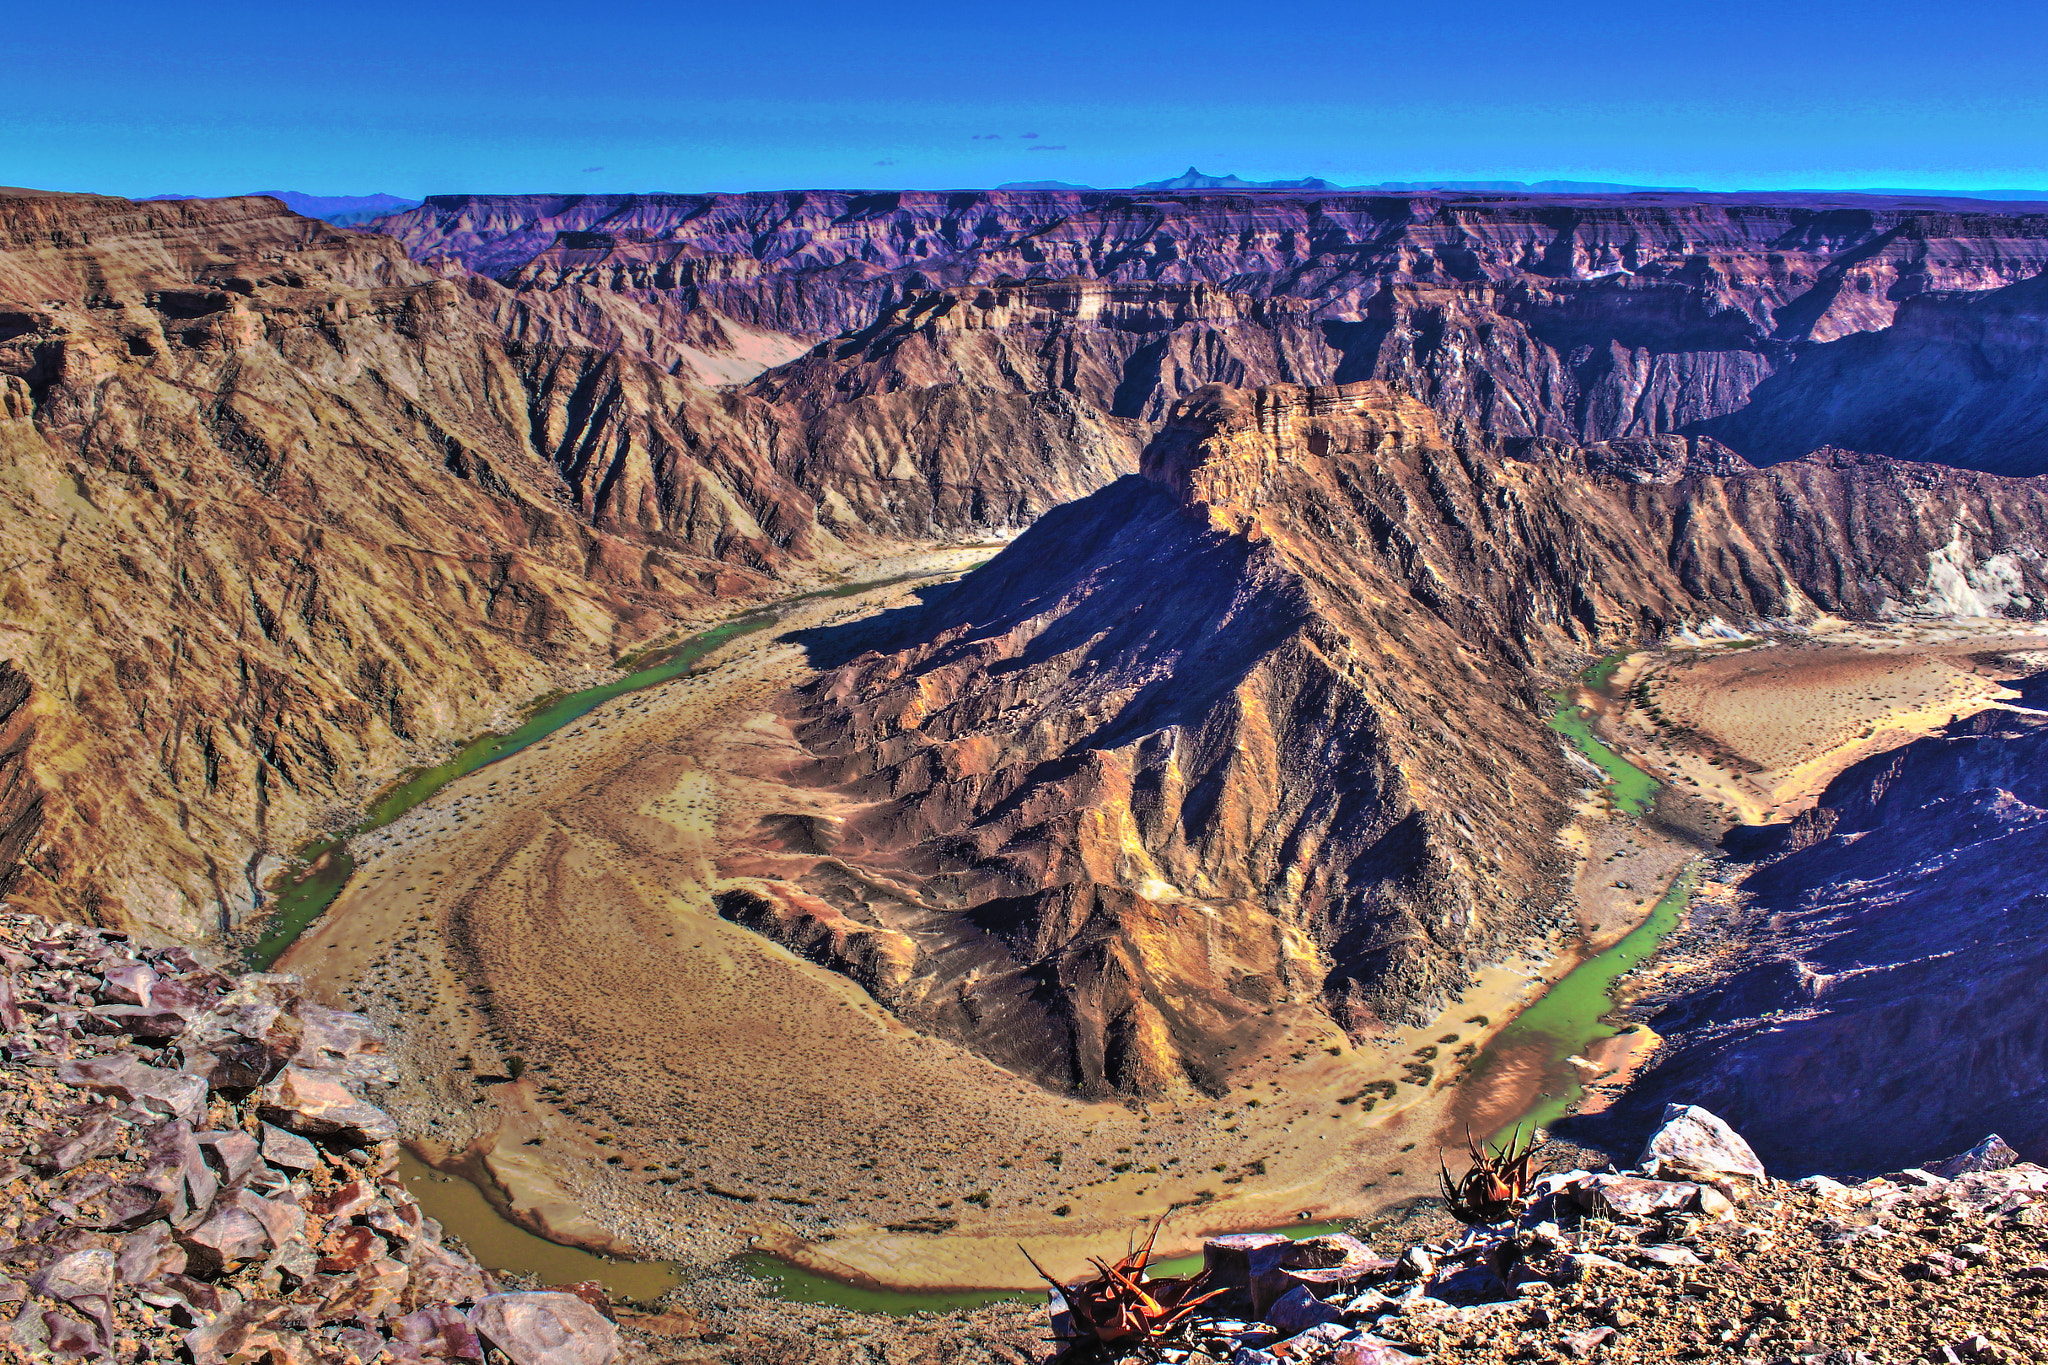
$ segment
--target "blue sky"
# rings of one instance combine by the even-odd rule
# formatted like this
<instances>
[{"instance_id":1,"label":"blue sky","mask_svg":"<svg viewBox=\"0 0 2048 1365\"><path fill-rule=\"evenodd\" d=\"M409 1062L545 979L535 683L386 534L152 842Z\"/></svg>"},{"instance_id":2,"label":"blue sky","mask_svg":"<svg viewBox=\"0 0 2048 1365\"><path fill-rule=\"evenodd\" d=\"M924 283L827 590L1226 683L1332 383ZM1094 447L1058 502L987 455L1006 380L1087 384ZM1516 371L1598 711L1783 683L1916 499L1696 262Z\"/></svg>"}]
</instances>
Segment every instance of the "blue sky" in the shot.
<instances>
[{"instance_id":1,"label":"blue sky","mask_svg":"<svg viewBox=\"0 0 2048 1365\"><path fill-rule=\"evenodd\" d=\"M1255 179L1318 175L1344 183L1422 179L1583 179L1725 188L1898 186L2048 189L2048 5L1983 3L1826 5L1568 6L1482 1L1277 7L1244 4L935 6L900 3L564 3L128 4L17 6L0 33L11 88L0 108L0 184L131 194L291 189L330 194L885 186L956 187L1045 178L1114 186L1175 174L1189 164Z\"/></svg>"}]
</instances>

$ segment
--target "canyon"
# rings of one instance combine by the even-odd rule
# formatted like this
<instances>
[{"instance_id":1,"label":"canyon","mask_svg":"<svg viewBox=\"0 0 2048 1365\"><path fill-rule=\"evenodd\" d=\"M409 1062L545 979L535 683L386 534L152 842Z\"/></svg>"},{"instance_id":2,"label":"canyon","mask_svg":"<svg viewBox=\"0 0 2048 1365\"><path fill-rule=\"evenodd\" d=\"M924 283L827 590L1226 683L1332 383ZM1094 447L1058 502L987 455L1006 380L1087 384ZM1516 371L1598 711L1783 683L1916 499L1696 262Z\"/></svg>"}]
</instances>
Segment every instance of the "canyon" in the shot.
<instances>
[{"instance_id":1,"label":"canyon","mask_svg":"<svg viewBox=\"0 0 2048 1365\"><path fill-rule=\"evenodd\" d=\"M1764 633L1967 620L1980 632L2048 617L2046 213L1861 197L1159 190L435 197L355 231L295 215L266 197L157 202L0 190L0 890L15 909L163 940L245 946L316 835L346 835L359 870L283 965L391 1030L402 1082L386 1103L422 1152L485 1173L525 1221L589 1245L707 1264L752 1243L852 1280L927 1287L1019 1284L1018 1235L1071 1266L1165 1204L1199 1207L1183 1232L1363 1213L1427 1190L1426 1152L1475 1112L1461 1075L1544 985L1625 933L1693 859L1739 881L1716 940L1630 1000L1661 1048L1608 1111L1560 1126L1596 1146L1676 1097L1726 1112L1774 1162L1825 1150L1871 1167L1967 1144L2040 1081L2019 1060L2038 1040L2024 1004L1964 1014L1946 1001L2021 1000L2040 901L2031 721L2009 709L1900 729L1802 787L1742 746L1631 749L1667 786L1654 811L1627 812L1551 726L1561 693L1603 658L1750 646ZM763 610L775 625L457 781L384 830L355 828L379 792L528 709ZM1938 1117L1940 1043L1968 1035L1970 1105ZM1916 1117L1890 1145L1847 1131L1910 1108ZM2000 1122L2031 1157L2047 1137L2030 1110ZM1634 744L1616 698L1600 734ZM1715 787L1731 756L1754 782Z\"/></svg>"}]
</instances>

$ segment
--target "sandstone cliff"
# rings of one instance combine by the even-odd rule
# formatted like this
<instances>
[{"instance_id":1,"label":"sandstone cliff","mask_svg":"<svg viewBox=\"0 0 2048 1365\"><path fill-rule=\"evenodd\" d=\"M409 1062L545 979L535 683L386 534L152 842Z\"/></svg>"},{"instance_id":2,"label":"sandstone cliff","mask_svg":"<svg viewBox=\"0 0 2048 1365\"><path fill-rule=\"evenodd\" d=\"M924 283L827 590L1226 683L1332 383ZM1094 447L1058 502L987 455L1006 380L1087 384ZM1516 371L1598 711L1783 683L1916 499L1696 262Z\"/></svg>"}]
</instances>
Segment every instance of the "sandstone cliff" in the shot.
<instances>
[{"instance_id":1,"label":"sandstone cliff","mask_svg":"<svg viewBox=\"0 0 2048 1365\"><path fill-rule=\"evenodd\" d=\"M146 924L193 939L218 932L249 907L264 855L281 853L414 755L484 728L512 701L541 692L726 593L759 589L767 572L811 548L809 500L732 441L714 457L689 440L697 422L727 417L702 391L631 362L508 349L476 293L410 263L391 241L292 216L268 198L141 204L79 196L0 197L0 621L7 737L0 761L0 853L28 855L13 892L19 903L102 924ZM590 446L606 450L604 481L584 477Z\"/></svg>"},{"instance_id":2,"label":"sandstone cliff","mask_svg":"<svg viewBox=\"0 0 2048 1365\"><path fill-rule=\"evenodd\" d=\"M1554 832L1580 785L1546 728L1542 684L1571 660L1700 621L1831 611L1862 615L1927 601L1950 554L1977 572L1996 546L2015 566L2025 610L2048 603L2038 547L2048 544L2048 501L2029 483L1834 453L1756 471L1721 449L1680 439L1578 450L1538 444L1505 461L1445 442L1427 408L1378 384L1198 391L1148 449L1144 472L1050 515L918 619L895 647L847 662L791 702L815 763L801 778L841 790L852 805L837 825L770 823L735 863L781 870L729 912L845 968L900 1012L1058 1084L1144 1091L1186 1078L1212 1085L1227 1064L1222 1041L1280 998L1318 998L1345 1027L1363 1032L1443 995L1472 961L1548 924L1556 903Z\"/></svg>"}]
</instances>

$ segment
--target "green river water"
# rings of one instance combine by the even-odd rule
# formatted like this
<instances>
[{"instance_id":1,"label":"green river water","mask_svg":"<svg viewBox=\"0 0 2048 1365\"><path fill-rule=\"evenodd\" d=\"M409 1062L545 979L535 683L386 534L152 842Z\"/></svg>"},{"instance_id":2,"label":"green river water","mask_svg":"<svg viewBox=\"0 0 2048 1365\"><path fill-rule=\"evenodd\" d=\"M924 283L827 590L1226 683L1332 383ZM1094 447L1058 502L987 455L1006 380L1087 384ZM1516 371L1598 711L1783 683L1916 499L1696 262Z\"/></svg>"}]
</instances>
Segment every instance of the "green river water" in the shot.
<instances>
[{"instance_id":1,"label":"green river water","mask_svg":"<svg viewBox=\"0 0 2048 1365\"><path fill-rule=\"evenodd\" d=\"M252 967L267 967L335 900L355 868L344 845L354 835L390 824L457 778L528 746L614 697L681 677L720 645L774 624L778 614L771 606L730 621L641 660L642 667L610 683L547 701L510 733L479 736L441 765L411 774L380 796L354 826L302 849L299 861L309 869L279 895L261 936L247 954ZM1680 920L1693 882L1688 872L1661 897L1646 921L1613 947L1576 967L1500 1032L1476 1061L1471 1075L1482 1075L1492 1059L1537 1050L1548 1059L1546 1087L1520 1123L1540 1126L1562 1116L1583 1092L1565 1059L1619 1030L1605 1022L1615 981L1648 957ZM683 1279L682 1268L668 1263L619 1261L542 1239L506 1218L475 1183L442 1173L405 1153L399 1170L427 1213L464 1241L486 1268L532 1274L549 1284L595 1279L621 1300L650 1302ZM874 1290L847 1285L762 1255L741 1256L742 1266L787 1299L895 1315L948 1311L1034 1296L1013 1292L924 1293ZM1659 784L1593 736L1587 716L1560 695L1550 724L1607 774L1610 799L1623 814L1647 813ZM850 596L917 576L811 592L777 606L823 596ZM1341 1231L1346 1223L1293 1224L1275 1230L1297 1238ZM1186 1274L1199 1267L1199 1256L1156 1262L1156 1274ZM1613 669L1609 660L1587 675L1597 687Z\"/></svg>"}]
</instances>

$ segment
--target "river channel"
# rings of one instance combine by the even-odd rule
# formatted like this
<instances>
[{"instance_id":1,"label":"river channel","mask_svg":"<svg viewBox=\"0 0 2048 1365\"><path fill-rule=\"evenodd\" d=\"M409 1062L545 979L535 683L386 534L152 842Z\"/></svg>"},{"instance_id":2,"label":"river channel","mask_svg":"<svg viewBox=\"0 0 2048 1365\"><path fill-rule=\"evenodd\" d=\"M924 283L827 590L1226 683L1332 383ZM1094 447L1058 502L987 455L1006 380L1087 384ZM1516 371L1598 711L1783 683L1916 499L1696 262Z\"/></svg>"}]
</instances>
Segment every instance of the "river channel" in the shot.
<instances>
[{"instance_id":1,"label":"river channel","mask_svg":"<svg viewBox=\"0 0 2048 1365\"><path fill-rule=\"evenodd\" d=\"M718 647L776 624L780 608L823 597L846 597L918 578L948 576L928 574L857 583L807 593L745 613L676 645L641 656L638 667L611 682L547 700L510 732L478 736L441 764L409 774L378 796L355 825L310 844L300 852L301 875L280 891L260 936L246 954L253 967L268 967L334 902L356 868L346 849L351 838L394 822L456 779L532 745L612 698L682 677ZM1648 918L1613 947L1577 965L1500 1031L1476 1060L1470 1077L1482 1076L1500 1057L1539 1058L1542 1077L1532 1106L1519 1116L1522 1126L1540 1126L1566 1113L1583 1093L1567 1060L1617 1030L1606 1022L1615 981L1646 959L1681 919L1692 880L1685 874L1659 899ZM625 1262L542 1239L511 1220L485 1190L461 1176L435 1170L408 1152L401 1159L400 1173L429 1215L462 1240L488 1269L532 1275L546 1284L595 1280L623 1301L650 1302L683 1279L683 1268L664 1262ZM927 1293L873 1289L844 1284L759 1254L740 1258L743 1267L787 1299L887 1314L942 1312L1023 1297L1014 1291ZM1646 813L1659 785L1596 738L1584 713L1560 696L1551 724L1606 774L1608 799L1617 812ZM1275 1230L1299 1238L1343 1229L1344 1223L1297 1223ZM1159 1273L1187 1273L1199 1265L1199 1257L1157 1264Z\"/></svg>"}]
</instances>

